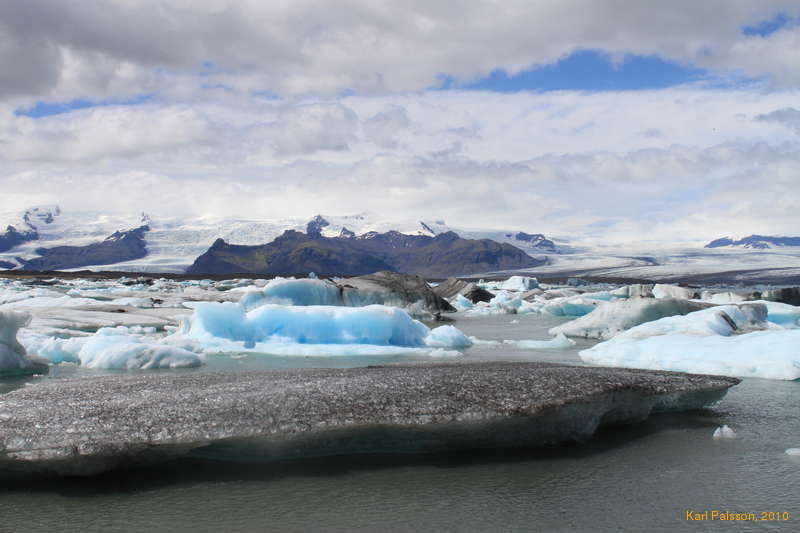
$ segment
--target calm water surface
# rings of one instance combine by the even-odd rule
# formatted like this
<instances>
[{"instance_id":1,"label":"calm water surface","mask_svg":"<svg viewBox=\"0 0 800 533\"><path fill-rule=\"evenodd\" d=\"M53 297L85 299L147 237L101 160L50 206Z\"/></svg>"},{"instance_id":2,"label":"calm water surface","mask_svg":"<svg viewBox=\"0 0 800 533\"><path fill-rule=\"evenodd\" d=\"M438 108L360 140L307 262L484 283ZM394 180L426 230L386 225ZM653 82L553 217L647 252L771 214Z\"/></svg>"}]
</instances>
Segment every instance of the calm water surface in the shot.
<instances>
[{"instance_id":1,"label":"calm water surface","mask_svg":"<svg viewBox=\"0 0 800 533\"><path fill-rule=\"evenodd\" d=\"M715 409L675 415L657 415L644 424L603 430L591 443L545 448L424 456L337 457L293 462L246 464L188 458L151 468L120 472L92 478L0 482L0 532L76 531L95 532L162 531L278 532L325 531L589 531L800 531L800 458L785 455L786 448L800 447L800 383L751 379L737 385ZM535 316L518 318L519 324L511 324L512 316L463 319L456 325L467 333L488 340L547 338L546 329L564 320ZM269 358L251 355L240 359L212 358L206 369L249 369L294 366L349 366L400 360L391 358ZM578 363L577 350L531 351L477 345L465 358L562 361ZM792 515L789 522L686 522L685 512L715 509L740 513L770 511ZM735 440L716 441L710 436L720 424L729 424L739 435ZM85 373L81 368L61 367L45 380ZM0 382L0 391L6 391L37 379Z\"/></svg>"}]
</instances>

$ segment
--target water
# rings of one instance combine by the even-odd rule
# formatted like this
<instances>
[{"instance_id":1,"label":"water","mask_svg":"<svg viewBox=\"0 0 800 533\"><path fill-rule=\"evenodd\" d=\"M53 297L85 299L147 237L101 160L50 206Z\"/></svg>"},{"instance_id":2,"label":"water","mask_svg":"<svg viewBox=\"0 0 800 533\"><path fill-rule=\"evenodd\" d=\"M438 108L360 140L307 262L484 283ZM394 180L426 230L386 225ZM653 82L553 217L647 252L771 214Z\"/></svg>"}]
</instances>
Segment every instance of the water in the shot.
<instances>
[{"instance_id":1,"label":"water","mask_svg":"<svg viewBox=\"0 0 800 533\"><path fill-rule=\"evenodd\" d=\"M522 449L426 456L341 457L278 463L247 464L185 459L147 469L117 472L93 478L3 482L0 486L0 532L76 531L95 532L162 531L288 532L299 531L649 531L708 531L732 527L720 522L686 522L685 511L790 512L788 522L736 522L735 531L800 531L800 458L785 455L785 449L800 446L800 383L751 379L732 389L720 405L710 410L655 416L643 424L603 430L589 443L538 449ZM460 320L457 326L469 334L488 340L547 338L546 329L564 320L537 316L496 316ZM261 358L252 355L239 359L211 358L207 368L237 370L286 366L348 366L386 362L388 358ZM502 359L579 362L576 350L529 351L477 345L464 357L475 360ZM711 436L715 427L726 423L739 434L736 440L715 441ZM45 380L86 373L84 369L61 367ZM36 381L30 378L4 382L5 390Z\"/></svg>"}]
</instances>

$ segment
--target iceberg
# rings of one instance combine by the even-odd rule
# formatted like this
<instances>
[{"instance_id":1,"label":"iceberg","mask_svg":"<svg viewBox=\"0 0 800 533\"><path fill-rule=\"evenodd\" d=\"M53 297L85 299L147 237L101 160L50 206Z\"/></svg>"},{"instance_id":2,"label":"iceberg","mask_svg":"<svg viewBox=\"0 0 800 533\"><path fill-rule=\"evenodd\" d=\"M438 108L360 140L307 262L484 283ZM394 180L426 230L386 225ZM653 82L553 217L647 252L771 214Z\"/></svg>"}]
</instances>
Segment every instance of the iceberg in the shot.
<instances>
[{"instance_id":1,"label":"iceberg","mask_svg":"<svg viewBox=\"0 0 800 533\"><path fill-rule=\"evenodd\" d=\"M652 288L652 294L654 298L661 299L668 298L689 300L695 297L695 292L690 289L675 285L665 284L655 284Z\"/></svg>"},{"instance_id":2,"label":"iceberg","mask_svg":"<svg viewBox=\"0 0 800 533\"><path fill-rule=\"evenodd\" d=\"M724 425L719 427L715 430L713 434L713 438L718 439L732 439L736 438L736 434L733 429L726 425Z\"/></svg>"},{"instance_id":3,"label":"iceberg","mask_svg":"<svg viewBox=\"0 0 800 533\"><path fill-rule=\"evenodd\" d=\"M184 368L201 366L204 362L202 356L180 347L166 344L160 339L134 333L138 331L151 332L148 328L129 328L124 326L100 328L93 336L73 337L64 339L35 334L23 335L20 340L28 350L53 364L68 363L75 363L87 368L102 369L129 369Z\"/></svg>"},{"instance_id":4,"label":"iceberg","mask_svg":"<svg viewBox=\"0 0 800 533\"><path fill-rule=\"evenodd\" d=\"M749 303L757 303L764 304L767 309L767 321L787 329L795 329L800 328L800 307L784 303L760 300L762 301L754 301Z\"/></svg>"},{"instance_id":5,"label":"iceberg","mask_svg":"<svg viewBox=\"0 0 800 533\"><path fill-rule=\"evenodd\" d=\"M553 339L547 340L505 340L502 342L506 345L511 345L521 349L532 349L536 350L541 349L566 349L575 346L575 341L569 339L563 334L559 332Z\"/></svg>"},{"instance_id":6,"label":"iceberg","mask_svg":"<svg viewBox=\"0 0 800 533\"><path fill-rule=\"evenodd\" d=\"M370 305L362 307L318 306L295 306L266 304L249 311L240 305L225 302L221 303L203 302L193 304L194 314L181 330L165 340L172 343L191 342L206 352L252 351L280 355L347 355L405 353L407 349L434 348L464 348L471 345L469 339L454 326L443 326L432 330L413 318L403 309L380 305Z\"/></svg>"},{"instance_id":7,"label":"iceberg","mask_svg":"<svg viewBox=\"0 0 800 533\"><path fill-rule=\"evenodd\" d=\"M245 292L239 303L248 310L253 309L265 304L275 304L301 306L324 305L330 306L343 305L343 290L333 282L313 278L305 279L292 279L276 278L268 283L262 290Z\"/></svg>"},{"instance_id":8,"label":"iceberg","mask_svg":"<svg viewBox=\"0 0 800 533\"><path fill-rule=\"evenodd\" d=\"M800 448L790 448L785 451L786 455L795 456L800 456Z\"/></svg>"},{"instance_id":9,"label":"iceberg","mask_svg":"<svg viewBox=\"0 0 800 533\"><path fill-rule=\"evenodd\" d=\"M643 323L650 322L665 317L677 315L684 315L709 307L705 304L671 298L666 299L634 298L627 300L618 300L610 302L596 308L591 312L574 320L550 329L549 333L553 335L563 334L569 337L603 339L609 339L621 332Z\"/></svg>"},{"instance_id":10,"label":"iceberg","mask_svg":"<svg viewBox=\"0 0 800 533\"><path fill-rule=\"evenodd\" d=\"M536 362L518 363L492 362L389 365L346 369L295 369L255 372L160 372L119 374L88 379L55 379L3 394L3 408L14 416L0 416L0 478L8 472L19 474L92 475L112 469L193 454L221 459L248 456L267 460L366 453L421 453L547 445L588 440L602 426L645 421L654 411L697 409L720 400L738 379L558 365ZM59 399L43 405L42 398Z\"/></svg>"},{"instance_id":11,"label":"iceberg","mask_svg":"<svg viewBox=\"0 0 800 533\"><path fill-rule=\"evenodd\" d=\"M522 292L535 289L539 287L538 281L535 277L517 276L512 276L499 285L499 289L511 291Z\"/></svg>"},{"instance_id":12,"label":"iceberg","mask_svg":"<svg viewBox=\"0 0 800 533\"><path fill-rule=\"evenodd\" d=\"M566 317L577 317L585 315L595 310L604 301L584 296L575 296L571 297L564 297L555 299L550 301L541 308L542 312L545 312L553 316Z\"/></svg>"},{"instance_id":13,"label":"iceberg","mask_svg":"<svg viewBox=\"0 0 800 533\"><path fill-rule=\"evenodd\" d=\"M703 291L701 295L701 300L716 304L730 304L743 302L747 300L746 296L732 292L723 292L713 293L710 291Z\"/></svg>"},{"instance_id":14,"label":"iceberg","mask_svg":"<svg viewBox=\"0 0 800 533\"><path fill-rule=\"evenodd\" d=\"M744 304L740 306L731 305L715 307L681 316L669 317L639 325L619 334L613 338L578 353L583 361L595 365L672 371L785 380L800 379L800 354L797 349L800 344L800 329L770 329L766 321L766 307L762 304Z\"/></svg>"},{"instance_id":15,"label":"iceberg","mask_svg":"<svg viewBox=\"0 0 800 533\"><path fill-rule=\"evenodd\" d=\"M28 356L24 347L17 339L18 330L30 323L30 315L13 311L0 311L0 374L34 374L47 372L47 364L39 359Z\"/></svg>"},{"instance_id":16,"label":"iceberg","mask_svg":"<svg viewBox=\"0 0 800 533\"><path fill-rule=\"evenodd\" d=\"M458 293L455 298L451 301L451 305L458 311L465 311L473 308L475 304L471 301L462 295Z\"/></svg>"},{"instance_id":17,"label":"iceberg","mask_svg":"<svg viewBox=\"0 0 800 533\"><path fill-rule=\"evenodd\" d=\"M422 278L393 272L380 272L371 275L339 280L341 285L329 280L309 279L277 278L271 281L261 290L250 288L245 289L239 303L249 311L265 304L274 304L300 306L338 306L361 307L375 304L402 307L421 316L433 318L432 313L454 311L447 301L436 295Z\"/></svg>"},{"instance_id":18,"label":"iceberg","mask_svg":"<svg viewBox=\"0 0 800 533\"><path fill-rule=\"evenodd\" d=\"M458 329L451 325L446 325L432 329L425 339L425 345L432 347L443 348L462 349L470 347L473 343L471 339Z\"/></svg>"}]
</instances>

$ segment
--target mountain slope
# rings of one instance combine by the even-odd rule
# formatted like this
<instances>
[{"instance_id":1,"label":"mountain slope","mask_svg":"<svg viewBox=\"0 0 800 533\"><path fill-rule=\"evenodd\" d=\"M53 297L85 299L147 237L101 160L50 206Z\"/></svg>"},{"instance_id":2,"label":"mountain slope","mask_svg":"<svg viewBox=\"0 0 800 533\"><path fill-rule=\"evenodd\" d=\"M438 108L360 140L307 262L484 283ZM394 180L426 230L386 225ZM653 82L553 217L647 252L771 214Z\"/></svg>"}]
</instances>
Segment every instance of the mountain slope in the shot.
<instances>
[{"instance_id":1,"label":"mountain slope","mask_svg":"<svg viewBox=\"0 0 800 533\"><path fill-rule=\"evenodd\" d=\"M22 260L22 270L62 270L95 265L113 264L123 261L144 257L147 253L144 241L144 234L150 229L146 224L137 228L126 231L118 231L101 241L82 246L62 246L51 248L39 248L35 251L41 256L30 260Z\"/></svg>"},{"instance_id":2,"label":"mountain slope","mask_svg":"<svg viewBox=\"0 0 800 533\"><path fill-rule=\"evenodd\" d=\"M800 247L800 237L782 237L755 235L751 235L737 240L727 237L717 239L705 245L705 248L734 247L738 247L756 249L768 249L774 246L784 247L785 246L796 246Z\"/></svg>"},{"instance_id":3,"label":"mountain slope","mask_svg":"<svg viewBox=\"0 0 800 533\"><path fill-rule=\"evenodd\" d=\"M450 232L433 237L422 235L407 235L395 231L384 233L371 232L358 237L324 237L318 233L306 234L295 231L288 231L270 243L256 246L230 245L221 240L216 241L208 251L199 257L186 272L194 274L229 274L240 273L274 275L288 275L312 272L328 276L362 275L382 270L398 271L432 277L445 277L451 275L465 275L490 271L534 267L544 263L511 246L488 240L468 240Z\"/></svg>"},{"instance_id":4,"label":"mountain slope","mask_svg":"<svg viewBox=\"0 0 800 533\"><path fill-rule=\"evenodd\" d=\"M21 213L0 214L0 228L11 226L6 232L0 232L0 269L29 268L43 268L56 265L55 255L45 261L38 250L65 247L83 247L102 242L114 233L128 231L146 224L150 228L143 236L145 254L123 251L116 257L106 253L98 263L86 264L95 253L88 253L78 262L60 262L60 269L66 263L79 265L72 268L148 272L182 273L219 238L230 245L259 245L270 242L290 230L326 237L355 238L359 235L395 232L403 235L432 237L452 230L465 239L489 239L502 243L508 243L534 256L560 253L560 249L542 235L520 232L485 230L469 230L447 226L442 220L428 221L397 221L366 213L346 216L318 215L310 219L268 220L208 217L149 217L135 213L123 214L96 212L63 212L54 206L29 209ZM323 265L327 258L317 258Z\"/></svg>"}]
</instances>

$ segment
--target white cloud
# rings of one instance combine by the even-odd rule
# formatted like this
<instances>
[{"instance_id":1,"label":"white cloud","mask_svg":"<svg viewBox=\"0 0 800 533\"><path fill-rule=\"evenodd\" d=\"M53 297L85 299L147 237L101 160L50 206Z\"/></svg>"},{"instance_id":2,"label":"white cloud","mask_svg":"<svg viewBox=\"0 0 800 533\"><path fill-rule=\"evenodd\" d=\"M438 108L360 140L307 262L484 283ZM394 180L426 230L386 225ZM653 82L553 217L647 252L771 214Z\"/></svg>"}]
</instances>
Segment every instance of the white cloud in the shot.
<instances>
[{"instance_id":1,"label":"white cloud","mask_svg":"<svg viewBox=\"0 0 800 533\"><path fill-rule=\"evenodd\" d=\"M797 178L800 174L800 143L794 130L785 126L786 111L796 100L795 92L759 92L683 88L632 93L559 93L505 95L457 91L291 101L229 96L186 104L152 103L146 105L101 107L38 119L7 116L0 124L0 209L6 211L37 203L61 203L65 209L95 209L162 214L204 214L275 218L372 211L397 219L442 218L453 224L514 229L612 241L708 239L727 233L797 233ZM660 135L641 134L656 129Z\"/></svg>"}]
</instances>

